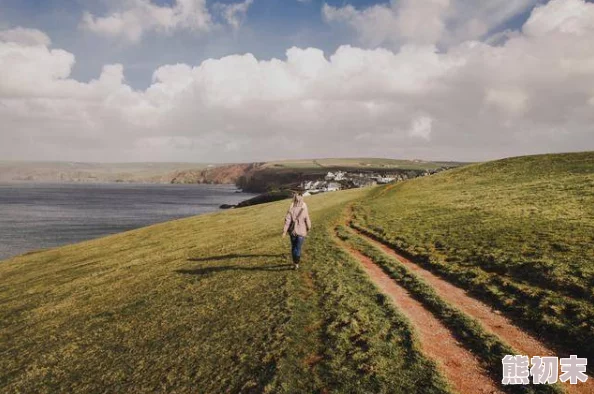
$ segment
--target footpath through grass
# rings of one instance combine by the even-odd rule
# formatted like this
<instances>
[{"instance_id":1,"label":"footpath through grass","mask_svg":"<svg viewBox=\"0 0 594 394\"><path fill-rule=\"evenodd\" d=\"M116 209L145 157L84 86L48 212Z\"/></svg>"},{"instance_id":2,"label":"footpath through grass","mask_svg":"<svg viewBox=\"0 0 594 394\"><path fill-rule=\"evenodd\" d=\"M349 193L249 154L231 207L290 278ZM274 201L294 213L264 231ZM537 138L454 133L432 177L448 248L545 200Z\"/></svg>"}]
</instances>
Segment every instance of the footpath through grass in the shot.
<instances>
[{"instance_id":1,"label":"footpath through grass","mask_svg":"<svg viewBox=\"0 0 594 394\"><path fill-rule=\"evenodd\" d=\"M496 336L486 331L479 322L467 315L438 296L433 288L394 258L388 256L375 246L341 224L337 229L338 236L354 248L369 258L380 267L395 281L406 290L440 320L464 346L477 356L483 368L488 371L494 380L499 383L501 378L502 359L505 355L517 354L512 348ZM550 385L515 385L499 386L503 391L510 393L563 393L562 388L558 385Z\"/></svg>"},{"instance_id":2,"label":"footpath through grass","mask_svg":"<svg viewBox=\"0 0 594 394\"><path fill-rule=\"evenodd\" d=\"M179 220L45 252L32 253L0 263L0 392L238 392L308 392L441 393L449 391L433 365L420 354L408 324L371 283L356 263L333 243L332 232L344 204L362 196L366 191L356 190L307 198L315 228L306 242L302 271L291 270L287 239L279 238L287 201Z\"/></svg>"},{"instance_id":3,"label":"footpath through grass","mask_svg":"<svg viewBox=\"0 0 594 394\"><path fill-rule=\"evenodd\" d=\"M409 256L426 267L441 274L506 312L523 325L574 354L590 358L594 357L594 216L594 152L522 157L469 166L429 177L374 189L371 196L357 205L354 226Z\"/></svg>"}]
</instances>

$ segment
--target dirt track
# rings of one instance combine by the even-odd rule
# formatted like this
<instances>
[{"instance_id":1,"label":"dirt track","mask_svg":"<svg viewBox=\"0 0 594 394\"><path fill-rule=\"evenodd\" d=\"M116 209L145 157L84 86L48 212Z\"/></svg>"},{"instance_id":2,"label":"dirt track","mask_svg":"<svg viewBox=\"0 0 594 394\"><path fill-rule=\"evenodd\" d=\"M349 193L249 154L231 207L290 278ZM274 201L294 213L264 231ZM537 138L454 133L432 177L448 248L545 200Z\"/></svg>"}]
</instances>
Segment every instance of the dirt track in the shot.
<instances>
[{"instance_id":1,"label":"dirt track","mask_svg":"<svg viewBox=\"0 0 594 394\"><path fill-rule=\"evenodd\" d=\"M385 253L399 261L407 268L433 288L442 299L474 319L478 320L486 330L496 335L522 355L535 356L568 356L557 354L536 338L528 334L516 326L507 318L487 305L470 296L462 289L457 287L407 259L385 245L368 237L360 232L353 229L357 234L378 247ZM586 382L575 385L563 384L564 389L570 393L594 393L594 380L590 378ZM360 253L359 258L365 266L371 264L375 267L374 272L379 269L387 279L391 280L380 268ZM375 277L370 274L375 282L385 280L380 276ZM400 309L407 309L405 305ZM362 259L366 259L365 263Z\"/></svg>"},{"instance_id":2,"label":"dirt track","mask_svg":"<svg viewBox=\"0 0 594 394\"><path fill-rule=\"evenodd\" d=\"M421 351L436 362L443 374L457 392L464 393L503 393L480 365L478 359L456 341L451 332L419 302L414 299L407 291L398 285L378 266L365 256L349 247L343 241L338 241L344 249L359 261L366 272L381 291L390 297L400 312L408 318L414 328L419 340Z\"/></svg>"}]
</instances>

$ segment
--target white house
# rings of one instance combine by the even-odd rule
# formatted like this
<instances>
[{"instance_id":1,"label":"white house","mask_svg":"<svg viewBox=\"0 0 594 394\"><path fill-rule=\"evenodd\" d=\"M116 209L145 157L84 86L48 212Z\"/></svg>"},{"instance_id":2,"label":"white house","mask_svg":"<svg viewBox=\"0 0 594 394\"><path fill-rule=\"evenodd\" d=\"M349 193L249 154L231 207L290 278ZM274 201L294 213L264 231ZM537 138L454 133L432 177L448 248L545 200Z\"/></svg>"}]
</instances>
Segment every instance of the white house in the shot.
<instances>
[{"instance_id":1,"label":"white house","mask_svg":"<svg viewBox=\"0 0 594 394\"><path fill-rule=\"evenodd\" d=\"M337 181L345 180L346 172L341 171L337 171L334 177L334 180Z\"/></svg>"},{"instance_id":2,"label":"white house","mask_svg":"<svg viewBox=\"0 0 594 394\"><path fill-rule=\"evenodd\" d=\"M335 182L329 182L325 187L325 191L329 192L332 191L336 191L340 190L340 184Z\"/></svg>"},{"instance_id":3,"label":"white house","mask_svg":"<svg viewBox=\"0 0 594 394\"><path fill-rule=\"evenodd\" d=\"M312 184L311 189L320 189L324 187L325 183L324 181L316 181Z\"/></svg>"},{"instance_id":4,"label":"white house","mask_svg":"<svg viewBox=\"0 0 594 394\"><path fill-rule=\"evenodd\" d=\"M352 180L355 186L359 187L363 187L372 186L377 184L376 180L368 178L356 178Z\"/></svg>"},{"instance_id":5,"label":"white house","mask_svg":"<svg viewBox=\"0 0 594 394\"><path fill-rule=\"evenodd\" d=\"M394 181L396 179L392 177L382 177L380 176L376 178L378 184L386 184Z\"/></svg>"},{"instance_id":6,"label":"white house","mask_svg":"<svg viewBox=\"0 0 594 394\"><path fill-rule=\"evenodd\" d=\"M312 189L313 183L312 181L306 181L305 183L305 180L302 184L303 189L308 190Z\"/></svg>"}]
</instances>

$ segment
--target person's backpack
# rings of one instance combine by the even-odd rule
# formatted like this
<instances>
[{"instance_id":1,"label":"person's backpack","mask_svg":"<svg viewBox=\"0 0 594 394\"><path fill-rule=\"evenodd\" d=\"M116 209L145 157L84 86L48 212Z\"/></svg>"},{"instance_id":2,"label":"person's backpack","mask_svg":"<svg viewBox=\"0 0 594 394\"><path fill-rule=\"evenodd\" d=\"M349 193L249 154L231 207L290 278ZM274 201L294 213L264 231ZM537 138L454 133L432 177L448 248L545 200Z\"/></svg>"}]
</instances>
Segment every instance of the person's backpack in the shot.
<instances>
[{"instance_id":1,"label":"person's backpack","mask_svg":"<svg viewBox=\"0 0 594 394\"><path fill-rule=\"evenodd\" d=\"M297 218L299 218L304 208L302 207L296 217L295 218L292 214L291 217L291 222L289 226L288 232L293 235L294 229L295 229L295 225Z\"/></svg>"}]
</instances>

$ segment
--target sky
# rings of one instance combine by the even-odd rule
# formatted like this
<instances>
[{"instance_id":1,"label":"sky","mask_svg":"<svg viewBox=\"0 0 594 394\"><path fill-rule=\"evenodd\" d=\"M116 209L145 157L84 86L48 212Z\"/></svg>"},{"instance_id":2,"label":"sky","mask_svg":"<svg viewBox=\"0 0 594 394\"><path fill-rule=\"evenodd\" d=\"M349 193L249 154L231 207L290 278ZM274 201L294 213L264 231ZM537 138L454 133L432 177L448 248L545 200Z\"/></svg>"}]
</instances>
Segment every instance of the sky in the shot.
<instances>
[{"instance_id":1,"label":"sky","mask_svg":"<svg viewBox=\"0 0 594 394\"><path fill-rule=\"evenodd\" d=\"M0 0L0 160L94 161L99 162L240 162L323 157L376 157L435 160L479 161L529 154L594 150L594 2L583 0L339 0Z\"/></svg>"}]
</instances>

